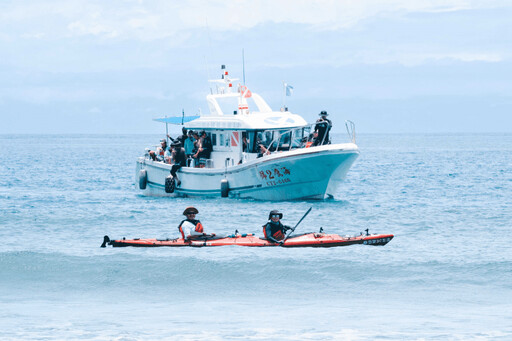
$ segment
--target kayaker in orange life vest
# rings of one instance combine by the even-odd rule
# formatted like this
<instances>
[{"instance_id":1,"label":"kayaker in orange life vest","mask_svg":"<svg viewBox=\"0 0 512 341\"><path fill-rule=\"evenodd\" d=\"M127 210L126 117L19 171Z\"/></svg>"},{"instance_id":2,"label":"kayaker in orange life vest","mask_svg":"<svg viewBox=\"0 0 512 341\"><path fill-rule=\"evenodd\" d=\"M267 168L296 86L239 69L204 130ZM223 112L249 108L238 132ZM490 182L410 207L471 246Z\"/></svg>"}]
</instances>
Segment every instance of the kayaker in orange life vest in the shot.
<instances>
[{"instance_id":1,"label":"kayaker in orange life vest","mask_svg":"<svg viewBox=\"0 0 512 341\"><path fill-rule=\"evenodd\" d=\"M273 242L281 244L283 243L282 241L285 237L286 231L291 229L291 227L281 224L280 220L284 215L277 210L272 210L269 214L269 222L263 226L263 232L266 239Z\"/></svg>"},{"instance_id":2,"label":"kayaker in orange life vest","mask_svg":"<svg viewBox=\"0 0 512 341\"><path fill-rule=\"evenodd\" d=\"M202 236L208 236L212 237L216 234L208 234L204 233L204 228L200 221L195 219L196 214L199 214L198 210L194 207L187 207L183 213L187 218L181 222L178 228L184 240L196 238Z\"/></svg>"}]
</instances>

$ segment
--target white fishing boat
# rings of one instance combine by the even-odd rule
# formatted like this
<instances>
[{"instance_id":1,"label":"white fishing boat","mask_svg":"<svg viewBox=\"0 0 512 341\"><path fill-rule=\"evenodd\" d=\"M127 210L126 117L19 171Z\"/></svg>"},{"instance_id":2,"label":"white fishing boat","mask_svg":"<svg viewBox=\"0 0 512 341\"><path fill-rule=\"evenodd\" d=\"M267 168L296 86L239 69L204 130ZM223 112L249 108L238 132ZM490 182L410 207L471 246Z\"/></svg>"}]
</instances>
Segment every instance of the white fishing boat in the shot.
<instances>
[{"instance_id":1,"label":"white fishing boat","mask_svg":"<svg viewBox=\"0 0 512 341\"><path fill-rule=\"evenodd\" d=\"M240 84L235 84L236 79L231 79L226 69L222 65L222 79L211 81L216 85L206 97L210 110L210 114L180 120L186 130L205 131L211 142L212 149L208 159L189 159L187 165L178 170L179 183L170 174L172 165L165 162L153 160L147 148L145 155L137 159L136 166L136 186L144 195L157 196L202 196L248 198L277 201L282 200L311 199L321 199L335 194L339 185L358 156L359 151L355 141L355 131L353 122L346 121L346 126L350 141L346 143L330 143L324 135L322 140L312 144L311 137L316 124L308 124L301 116L291 113L285 107L279 111L273 111L262 97ZM166 123L176 123L176 118L157 119Z\"/></svg>"}]
</instances>

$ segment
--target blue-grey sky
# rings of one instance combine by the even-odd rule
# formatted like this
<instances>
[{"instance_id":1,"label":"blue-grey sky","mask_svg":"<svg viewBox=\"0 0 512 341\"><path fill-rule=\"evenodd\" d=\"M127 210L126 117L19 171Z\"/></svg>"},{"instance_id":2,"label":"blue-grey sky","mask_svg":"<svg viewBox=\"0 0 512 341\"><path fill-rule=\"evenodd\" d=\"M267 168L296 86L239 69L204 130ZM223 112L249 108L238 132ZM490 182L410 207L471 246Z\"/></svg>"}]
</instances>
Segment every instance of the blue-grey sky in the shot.
<instances>
[{"instance_id":1,"label":"blue-grey sky","mask_svg":"<svg viewBox=\"0 0 512 341\"><path fill-rule=\"evenodd\" d=\"M196 114L199 108L208 112L204 97L208 91L207 77L218 78L220 64L226 64L233 76L242 77L242 47L245 51L246 83L250 89L261 94L275 110L281 106L282 80L294 86L294 94L286 99L290 110L313 122L321 109L329 112L338 132L342 131L345 118L354 121L359 133L448 132L512 132L512 1L435 0L425 1L406 0L314 1L287 0L241 1L212 0L208 1L101 1L89 0L7 1L0 2L0 133L160 133L163 127L151 118L180 114L183 108L187 114Z\"/></svg>"}]
</instances>

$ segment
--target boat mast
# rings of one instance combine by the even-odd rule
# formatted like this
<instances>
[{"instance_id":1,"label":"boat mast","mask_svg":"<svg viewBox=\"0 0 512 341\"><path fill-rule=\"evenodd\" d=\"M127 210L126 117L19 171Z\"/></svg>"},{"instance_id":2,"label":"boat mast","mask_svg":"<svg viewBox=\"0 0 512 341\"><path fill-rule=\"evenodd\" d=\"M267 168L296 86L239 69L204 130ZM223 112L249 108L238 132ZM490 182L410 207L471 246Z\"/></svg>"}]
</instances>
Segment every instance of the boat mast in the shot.
<instances>
[{"instance_id":1,"label":"boat mast","mask_svg":"<svg viewBox=\"0 0 512 341\"><path fill-rule=\"evenodd\" d=\"M168 124L166 121L166 141L168 146L170 145L169 138L168 128ZM167 118L167 115L164 117Z\"/></svg>"},{"instance_id":2,"label":"boat mast","mask_svg":"<svg viewBox=\"0 0 512 341\"><path fill-rule=\"evenodd\" d=\"M244 53L244 49L242 49L242 56L243 72L243 83L244 87L246 85L245 82L245 64Z\"/></svg>"},{"instance_id":3,"label":"boat mast","mask_svg":"<svg viewBox=\"0 0 512 341\"><path fill-rule=\"evenodd\" d=\"M282 101L283 104L282 105L281 111L285 111L286 106L285 102L286 94L286 84L284 80L282 82L283 86Z\"/></svg>"}]
</instances>

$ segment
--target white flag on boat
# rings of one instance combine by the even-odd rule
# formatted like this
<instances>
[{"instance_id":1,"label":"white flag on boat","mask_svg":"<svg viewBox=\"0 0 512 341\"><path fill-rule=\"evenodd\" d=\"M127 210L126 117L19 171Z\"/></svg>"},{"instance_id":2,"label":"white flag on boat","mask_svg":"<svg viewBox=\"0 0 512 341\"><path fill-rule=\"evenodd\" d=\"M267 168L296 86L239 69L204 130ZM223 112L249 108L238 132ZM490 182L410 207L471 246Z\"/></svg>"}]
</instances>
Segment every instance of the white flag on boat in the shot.
<instances>
[{"instance_id":1,"label":"white flag on boat","mask_svg":"<svg viewBox=\"0 0 512 341\"><path fill-rule=\"evenodd\" d=\"M286 82L285 85L286 96L291 96L293 92L294 87L288 84Z\"/></svg>"}]
</instances>

